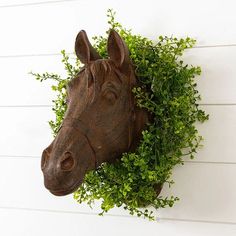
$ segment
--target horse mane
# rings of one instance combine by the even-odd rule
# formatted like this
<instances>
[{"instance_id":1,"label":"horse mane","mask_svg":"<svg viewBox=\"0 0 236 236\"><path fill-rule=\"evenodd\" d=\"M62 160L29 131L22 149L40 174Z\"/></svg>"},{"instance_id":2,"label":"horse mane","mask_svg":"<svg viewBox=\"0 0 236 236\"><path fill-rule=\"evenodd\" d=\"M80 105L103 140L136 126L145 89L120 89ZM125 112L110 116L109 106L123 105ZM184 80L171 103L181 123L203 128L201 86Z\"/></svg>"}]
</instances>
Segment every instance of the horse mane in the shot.
<instances>
[{"instance_id":1,"label":"horse mane","mask_svg":"<svg viewBox=\"0 0 236 236\"><path fill-rule=\"evenodd\" d=\"M105 78L107 74L109 74L113 72L118 75L119 74L117 69L111 60L107 59L101 59L94 62L88 65L90 66L88 67L95 81L95 77L97 79L98 76L96 75L103 75L102 78L103 76L101 83L102 81L102 85L105 81Z\"/></svg>"}]
</instances>

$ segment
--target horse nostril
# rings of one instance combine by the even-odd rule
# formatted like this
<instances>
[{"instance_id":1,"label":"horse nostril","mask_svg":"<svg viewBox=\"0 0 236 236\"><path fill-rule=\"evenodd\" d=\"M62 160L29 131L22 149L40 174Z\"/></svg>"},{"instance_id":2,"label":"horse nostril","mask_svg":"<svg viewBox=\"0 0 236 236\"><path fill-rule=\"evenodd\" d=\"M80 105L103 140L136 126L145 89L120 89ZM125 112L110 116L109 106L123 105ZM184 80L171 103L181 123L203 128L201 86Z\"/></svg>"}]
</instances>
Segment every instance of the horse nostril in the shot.
<instances>
[{"instance_id":1,"label":"horse nostril","mask_svg":"<svg viewBox=\"0 0 236 236\"><path fill-rule=\"evenodd\" d=\"M45 149L42 154L41 163L41 167L42 171L46 166L49 158L49 152Z\"/></svg>"},{"instance_id":2,"label":"horse nostril","mask_svg":"<svg viewBox=\"0 0 236 236\"><path fill-rule=\"evenodd\" d=\"M73 168L75 164L75 161L70 152L66 152L64 155L63 159L62 159L60 164L61 170L66 171L71 171Z\"/></svg>"}]
</instances>

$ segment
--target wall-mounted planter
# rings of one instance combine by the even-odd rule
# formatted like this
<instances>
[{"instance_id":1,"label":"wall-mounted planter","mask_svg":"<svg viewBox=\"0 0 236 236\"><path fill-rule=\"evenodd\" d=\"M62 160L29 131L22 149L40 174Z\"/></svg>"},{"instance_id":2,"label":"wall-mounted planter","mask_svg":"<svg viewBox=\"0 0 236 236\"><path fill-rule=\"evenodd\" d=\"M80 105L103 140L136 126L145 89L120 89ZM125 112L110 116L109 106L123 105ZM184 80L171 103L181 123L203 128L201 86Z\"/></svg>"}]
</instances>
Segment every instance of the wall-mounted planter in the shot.
<instances>
[{"instance_id":1,"label":"wall-mounted planter","mask_svg":"<svg viewBox=\"0 0 236 236\"><path fill-rule=\"evenodd\" d=\"M80 31L75 41L75 50L78 60L74 67L69 61L69 57L63 52L63 62L68 73L68 77L64 79L55 74L33 74L41 81L50 78L54 79L57 83L53 88L58 94L58 98L54 101L55 107L56 121L49 121L56 137L53 141L42 153L42 168L45 186L55 195L64 195L74 192L75 199L79 202L86 202L90 204L97 199L102 199L101 209L106 212L115 206L122 206L133 214L153 218L151 211L138 209L151 205L157 208L173 205L178 198L172 196L168 198L159 196L163 183L171 184L171 173L174 166L183 162L183 156L193 156L201 140L195 127L195 121L205 121L208 117L203 111L199 109L197 103L200 98L196 86L194 77L200 74L200 68L186 65L180 60L184 50L193 46L195 41L189 38L181 39L160 36L156 43L146 38L131 33L114 20L114 13L108 9L110 29L107 33L108 37L95 37L93 47L89 41L85 31ZM82 69L80 63L84 64Z\"/></svg>"}]
</instances>

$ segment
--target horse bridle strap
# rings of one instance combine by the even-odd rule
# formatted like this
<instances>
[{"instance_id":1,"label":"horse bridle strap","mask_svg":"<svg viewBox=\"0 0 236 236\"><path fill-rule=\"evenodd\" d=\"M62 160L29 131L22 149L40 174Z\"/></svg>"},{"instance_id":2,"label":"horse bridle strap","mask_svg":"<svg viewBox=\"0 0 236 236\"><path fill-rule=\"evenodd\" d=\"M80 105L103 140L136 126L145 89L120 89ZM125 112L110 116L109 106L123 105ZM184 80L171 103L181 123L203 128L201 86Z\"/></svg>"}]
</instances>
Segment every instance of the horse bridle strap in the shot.
<instances>
[{"instance_id":1,"label":"horse bridle strap","mask_svg":"<svg viewBox=\"0 0 236 236\"><path fill-rule=\"evenodd\" d=\"M85 138L87 142L93 153L94 158L94 162L95 168L96 170L98 166L98 163L95 150L93 146L90 141L90 140L87 135L89 129L88 128L82 121L77 119L72 118L68 119L69 118L65 119L64 118L63 122L58 131L63 127L68 127L73 128L79 131Z\"/></svg>"}]
</instances>

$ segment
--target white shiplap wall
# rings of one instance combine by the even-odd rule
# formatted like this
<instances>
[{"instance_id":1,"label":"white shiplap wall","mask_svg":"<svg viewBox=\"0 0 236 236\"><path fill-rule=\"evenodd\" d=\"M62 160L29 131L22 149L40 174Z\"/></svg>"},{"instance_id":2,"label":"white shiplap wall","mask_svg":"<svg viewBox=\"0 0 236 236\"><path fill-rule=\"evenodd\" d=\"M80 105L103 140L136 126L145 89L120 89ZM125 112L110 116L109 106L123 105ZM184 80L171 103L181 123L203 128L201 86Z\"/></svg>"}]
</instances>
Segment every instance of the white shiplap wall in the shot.
<instances>
[{"instance_id":1,"label":"white shiplap wall","mask_svg":"<svg viewBox=\"0 0 236 236\"><path fill-rule=\"evenodd\" d=\"M94 0L52 0L48 1L18 0L0 0L0 78L1 82L0 105L0 235L8 236L69 235L170 235L207 235L236 235L236 135L236 16L235 12L236 4L235 0L198 0L161 1L157 0L136 1ZM100 34L106 31L106 11L109 7L117 10L117 18L124 25L138 33L154 39L158 35L192 36L198 40L197 46L186 53L185 59L189 64L201 65L203 72L198 82L203 99L201 105L210 115L210 121L198 127L205 139L204 146L193 161L186 161L185 167L176 167L173 177L176 183L171 189L165 188L162 195L173 194L179 196L182 200L172 208L159 210L157 223L129 216L121 209L114 209L105 217L97 217L98 207L93 210L86 206L76 204L71 196L61 197L54 197L44 189L42 175L40 169L40 157L42 149L47 146L52 138L47 122L53 115L51 111L51 101L53 97L49 82L41 84L28 75L29 71L41 72L48 71L63 71L59 54L61 48L73 53L74 38L79 30L85 29L89 36Z\"/></svg>"}]
</instances>

